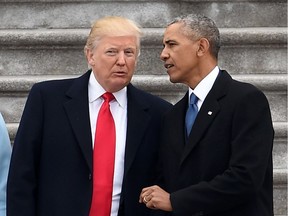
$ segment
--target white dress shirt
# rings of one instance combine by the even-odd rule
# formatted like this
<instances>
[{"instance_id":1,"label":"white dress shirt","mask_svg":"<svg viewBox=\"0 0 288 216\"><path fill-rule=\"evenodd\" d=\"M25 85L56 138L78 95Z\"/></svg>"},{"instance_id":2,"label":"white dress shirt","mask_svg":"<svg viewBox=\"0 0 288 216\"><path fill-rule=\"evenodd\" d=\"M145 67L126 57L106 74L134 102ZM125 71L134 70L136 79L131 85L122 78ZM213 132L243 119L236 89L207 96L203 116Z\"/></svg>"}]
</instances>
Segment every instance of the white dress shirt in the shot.
<instances>
[{"instance_id":1,"label":"white dress shirt","mask_svg":"<svg viewBox=\"0 0 288 216\"><path fill-rule=\"evenodd\" d=\"M199 111L205 99L212 87L219 73L219 67L217 66L198 84L194 90L190 88L189 89L189 95L188 104L190 104L190 96L193 92L198 98L197 105Z\"/></svg>"},{"instance_id":2,"label":"white dress shirt","mask_svg":"<svg viewBox=\"0 0 288 216\"><path fill-rule=\"evenodd\" d=\"M116 136L115 164L114 169L113 192L112 199L111 216L117 216L119 206L122 184L123 177L124 171L124 159L126 139L127 123L127 87L126 87L117 92L113 93L115 100L110 101L110 109L115 122ZM88 88L89 109L91 130L93 147L94 147L95 132L97 119L100 108L104 100L100 97L106 92L102 87L97 81L92 71L89 79Z\"/></svg>"}]
</instances>

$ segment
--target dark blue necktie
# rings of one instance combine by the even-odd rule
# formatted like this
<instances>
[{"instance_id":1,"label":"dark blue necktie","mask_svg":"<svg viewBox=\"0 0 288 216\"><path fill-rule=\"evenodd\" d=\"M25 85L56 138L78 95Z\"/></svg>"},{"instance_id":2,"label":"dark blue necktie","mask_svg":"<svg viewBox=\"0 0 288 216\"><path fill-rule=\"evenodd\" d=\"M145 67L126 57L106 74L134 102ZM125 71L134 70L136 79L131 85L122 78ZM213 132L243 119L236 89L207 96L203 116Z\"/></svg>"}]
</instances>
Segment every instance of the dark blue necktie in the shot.
<instances>
[{"instance_id":1,"label":"dark blue necktie","mask_svg":"<svg viewBox=\"0 0 288 216\"><path fill-rule=\"evenodd\" d=\"M190 97L190 103L187 111L186 114L185 123L186 121L186 129L187 135L188 137L190 133L194 122L198 112L197 102L198 100L197 96L193 93L192 93Z\"/></svg>"}]
</instances>

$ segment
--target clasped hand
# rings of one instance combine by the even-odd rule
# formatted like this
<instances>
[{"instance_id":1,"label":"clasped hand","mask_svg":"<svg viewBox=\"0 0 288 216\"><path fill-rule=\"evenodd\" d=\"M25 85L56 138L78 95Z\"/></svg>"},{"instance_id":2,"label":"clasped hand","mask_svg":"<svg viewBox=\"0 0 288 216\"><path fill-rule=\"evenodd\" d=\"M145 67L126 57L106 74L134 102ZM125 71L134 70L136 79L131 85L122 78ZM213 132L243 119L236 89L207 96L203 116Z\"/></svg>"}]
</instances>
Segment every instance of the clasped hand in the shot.
<instances>
[{"instance_id":1,"label":"clasped hand","mask_svg":"<svg viewBox=\"0 0 288 216\"><path fill-rule=\"evenodd\" d=\"M156 185L148 187L142 189L139 199L140 204L141 203L144 203L146 206L147 207L151 209L156 209L166 211L172 211L172 206L170 200L170 194L158 186Z\"/></svg>"}]
</instances>

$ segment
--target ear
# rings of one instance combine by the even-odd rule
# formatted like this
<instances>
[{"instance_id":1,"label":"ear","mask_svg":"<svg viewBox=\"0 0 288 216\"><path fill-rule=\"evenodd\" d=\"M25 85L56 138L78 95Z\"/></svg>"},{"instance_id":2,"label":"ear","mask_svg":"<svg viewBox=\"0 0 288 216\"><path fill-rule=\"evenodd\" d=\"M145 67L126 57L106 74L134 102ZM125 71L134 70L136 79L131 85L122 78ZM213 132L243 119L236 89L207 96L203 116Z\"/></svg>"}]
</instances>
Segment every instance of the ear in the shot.
<instances>
[{"instance_id":1,"label":"ear","mask_svg":"<svg viewBox=\"0 0 288 216\"><path fill-rule=\"evenodd\" d=\"M93 66L94 64L94 60L93 56L94 56L93 52L89 49L86 49L85 52L87 60L89 65Z\"/></svg>"},{"instance_id":2,"label":"ear","mask_svg":"<svg viewBox=\"0 0 288 216\"><path fill-rule=\"evenodd\" d=\"M198 42L199 44L198 51L197 49L197 54L199 57L204 55L208 53L209 51L210 45L209 41L205 38L201 38Z\"/></svg>"}]
</instances>

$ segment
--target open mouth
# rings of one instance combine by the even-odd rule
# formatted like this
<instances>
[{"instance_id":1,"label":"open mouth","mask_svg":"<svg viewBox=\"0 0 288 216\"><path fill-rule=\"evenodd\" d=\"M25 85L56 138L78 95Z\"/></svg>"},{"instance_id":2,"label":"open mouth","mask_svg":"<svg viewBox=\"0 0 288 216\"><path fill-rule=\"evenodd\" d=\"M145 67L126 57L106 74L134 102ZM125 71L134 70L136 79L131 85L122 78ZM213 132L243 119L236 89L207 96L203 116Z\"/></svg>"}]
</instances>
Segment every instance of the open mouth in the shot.
<instances>
[{"instance_id":1,"label":"open mouth","mask_svg":"<svg viewBox=\"0 0 288 216\"><path fill-rule=\"evenodd\" d=\"M174 66L173 64L166 64L163 66L167 69L168 69Z\"/></svg>"}]
</instances>

